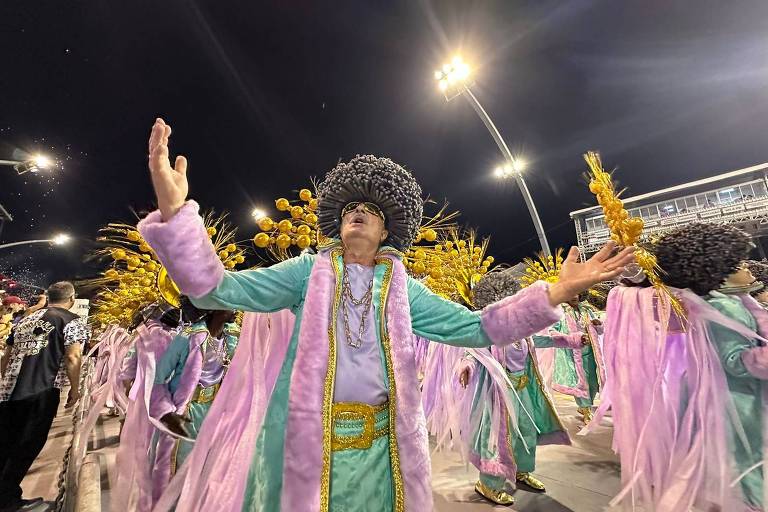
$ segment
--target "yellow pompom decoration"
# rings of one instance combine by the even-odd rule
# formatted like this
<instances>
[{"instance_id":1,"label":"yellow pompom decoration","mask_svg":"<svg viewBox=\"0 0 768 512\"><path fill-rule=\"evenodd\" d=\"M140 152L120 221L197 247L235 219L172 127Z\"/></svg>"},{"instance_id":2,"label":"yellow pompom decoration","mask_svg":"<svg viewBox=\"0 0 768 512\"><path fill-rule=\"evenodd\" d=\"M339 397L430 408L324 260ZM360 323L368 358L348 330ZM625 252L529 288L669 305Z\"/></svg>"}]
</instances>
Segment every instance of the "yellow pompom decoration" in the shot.
<instances>
[{"instance_id":1,"label":"yellow pompom decoration","mask_svg":"<svg viewBox=\"0 0 768 512\"><path fill-rule=\"evenodd\" d=\"M224 260L225 259L229 256L229 254L227 250L220 250L218 254L220 258L220 259Z\"/></svg>"},{"instance_id":2,"label":"yellow pompom decoration","mask_svg":"<svg viewBox=\"0 0 768 512\"><path fill-rule=\"evenodd\" d=\"M300 235L310 235L311 233L311 228L307 225L303 224L299 226L298 225L296 232Z\"/></svg>"},{"instance_id":3,"label":"yellow pompom decoration","mask_svg":"<svg viewBox=\"0 0 768 512\"><path fill-rule=\"evenodd\" d=\"M126 235L127 239L133 242L137 242L141 239L141 235L136 231L128 231Z\"/></svg>"},{"instance_id":4,"label":"yellow pompom decoration","mask_svg":"<svg viewBox=\"0 0 768 512\"><path fill-rule=\"evenodd\" d=\"M111 255L114 260L121 260L126 258L126 251L123 249L114 249L111 251Z\"/></svg>"},{"instance_id":5,"label":"yellow pompom decoration","mask_svg":"<svg viewBox=\"0 0 768 512\"><path fill-rule=\"evenodd\" d=\"M235 244L234 244L231 243L226 246L226 251L231 252L229 253L235 252L237 248Z\"/></svg>"},{"instance_id":6,"label":"yellow pompom decoration","mask_svg":"<svg viewBox=\"0 0 768 512\"><path fill-rule=\"evenodd\" d=\"M308 208L313 211L317 210L318 204L318 200L314 198L310 200L308 204Z\"/></svg>"},{"instance_id":7,"label":"yellow pompom decoration","mask_svg":"<svg viewBox=\"0 0 768 512\"><path fill-rule=\"evenodd\" d=\"M280 198L275 201L276 208L280 211L285 211L289 209L290 207L290 203L287 199L283 198Z\"/></svg>"},{"instance_id":8,"label":"yellow pompom decoration","mask_svg":"<svg viewBox=\"0 0 768 512\"><path fill-rule=\"evenodd\" d=\"M266 248L270 242L270 238L268 234L264 233L259 233L253 237L253 241L254 245L259 248Z\"/></svg>"},{"instance_id":9,"label":"yellow pompom decoration","mask_svg":"<svg viewBox=\"0 0 768 512\"><path fill-rule=\"evenodd\" d=\"M413 264L413 272L416 274L423 274L426 272L426 268L425 264L421 261L418 261Z\"/></svg>"},{"instance_id":10,"label":"yellow pompom decoration","mask_svg":"<svg viewBox=\"0 0 768 512\"><path fill-rule=\"evenodd\" d=\"M305 234L301 234L303 235L299 235L296 239L296 244L301 250L305 249L309 247L311 243L311 240L309 236Z\"/></svg>"},{"instance_id":11,"label":"yellow pompom decoration","mask_svg":"<svg viewBox=\"0 0 768 512\"><path fill-rule=\"evenodd\" d=\"M275 225L274 221L269 217L262 217L257 223L258 227L263 231L270 231L274 229Z\"/></svg>"},{"instance_id":12,"label":"yellow pompom decoration","mask_svg":"<svg viewBox=\"0 0 768 512\"><path fill-rule=\"evenodd\" d=\"M276 239L276 245L281 249L287 249L291 244L291 239L289 235L283 233L283 234L278 235Z\"/></svg>"},{"instance_id":13,"label":"yellow pompom decoration","mask_svg":"<svg viewBox=\"0 0 768 512\"><path fill-rule=\"evenodd\" d=\"M290 232L293 226L290 220L284 219L279 222L277 226L279 231L282 233L286 233Z\"/></svg>"},{"instance_id":14,"label":"yellow pompom decoration","mask_svg":"<svg viewBox=\"0 0 768 512\"><path fill-rule=\"evenodd\" d=\"M217 229L214 227L208 227L206 231L207 231L208 236L211 237L215 236L217 233Z\"/></svg>"},{"instance_id":15,"label":"yellow pompom decoration","mask_svg":"<svg viewBox=\"0 0 768 512\"><path fill-rule=\"evenodd\" d=\"M312 198L312 192L308 189L303 189L299 191L299 196L302 201L307 202L311 200Z\"/></svg>"},{"instance_id":16,"label":"yellow pompom decoration","mask_svg":"<svg viewBox=\"0 0 768 512\"><path fill-rule=\"evenodd\" d=\"M290 214L293 219L301 219L304 213L303 207L299 206L295 206L291 208L290 209Z\"/></svg>"},{"instance_id":17,"label":"yellow pompom decoration","mask_svg":"<svg viewBox=\"0 0 768 512\"><path fill-rule=\"evenodd\" d=\"M435 241L437 237L437 233L435 230L430 228L423 231L423 238L428 242L433 242Z\"/></svg>"},{"instance_id":18,"label":"yellow pompom decoration","mask_svg":"<svg viewBox=\"0 0 768 512\"><path fill-rule=\"evenodd\" d=\"M304 219L306 223L313 227L317 225L318 219L317 215L313 214L314 213L309 213L304 216Z\"/></svg>"}]
</instances>

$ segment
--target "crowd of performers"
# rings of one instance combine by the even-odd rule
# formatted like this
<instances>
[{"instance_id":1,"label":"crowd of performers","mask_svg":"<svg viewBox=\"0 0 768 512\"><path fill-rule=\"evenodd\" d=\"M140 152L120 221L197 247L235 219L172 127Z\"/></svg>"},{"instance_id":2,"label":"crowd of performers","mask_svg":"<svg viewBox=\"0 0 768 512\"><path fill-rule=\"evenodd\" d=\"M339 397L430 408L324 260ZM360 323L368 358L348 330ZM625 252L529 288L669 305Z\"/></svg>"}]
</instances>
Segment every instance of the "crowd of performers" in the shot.
<instances>
[{"instance_id":1,"label":"crowd of performers","mask_svg":"<svg viewBox=\"0 0 768 512\"><path fill-rule=\"evenodd\" d=\"M642 221L629 217L597 155L587 154L592 190L603 209L614 241L587 260L575 251L493 268L486 241L457 229L451 214L424 215L422 191L410 172L387 158L360 156L338 165L311 191L302 189L297 202L279 198L275 206L291 217L279 221L263 218L253 244L279 262L237 271L244 253L222 220L198 214L199 206L187 198L186 159L168 160L170 127L158 119L150 137L150 168L159 208L136 226L110 225L103 239L112 262L98 283L102 288L92 321L99 330L99 365L91 390L92 405L82 436L105 406L124 417L111 501L131 511L217 510L432 511L430 450L455 449L480 472L475 491L491 502L511 506L516 486L543 493L546 486L535 475L537 445L572 443L553 400L553 392L573 396L587 436L609 411L614 421L613 447L621 461L622 489L611 505L660 511L709 510L764 510L763 384L768 377L768 312L761 291L768 280L768 264L749 261L750 237L735 227L695 224L641 243Z\"/></svg>"}]
</instances>

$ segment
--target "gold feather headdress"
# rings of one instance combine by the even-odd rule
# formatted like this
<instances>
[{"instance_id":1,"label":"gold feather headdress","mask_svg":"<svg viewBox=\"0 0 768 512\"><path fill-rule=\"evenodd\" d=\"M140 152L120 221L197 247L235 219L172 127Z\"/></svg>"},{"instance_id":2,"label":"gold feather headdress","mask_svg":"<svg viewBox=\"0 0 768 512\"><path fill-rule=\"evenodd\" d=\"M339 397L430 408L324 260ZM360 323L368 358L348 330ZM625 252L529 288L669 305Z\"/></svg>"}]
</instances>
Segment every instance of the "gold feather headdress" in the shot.
<instances>
[{"instance_id":1,"label":"gold feather headdress","mask_svg":"<svg viewBox=\"0 0 768 512\"><path fill-rule=\"evenodd\" d=\"M150 304L163 301L172 307L180 307L180 293L178 287L172 280L152 249L133 225L121 223L111 223L100 230L101 236L96 240L106 245L93 255L98 258L111 260L107 269L103 271L99 277L78 283L85 286L95 286L100 289L93 302L89 321L96 326L116 324L126 326L130 324L135 314ZM232 269L245 261L244 249L235 241L235 231L226 220L226 215L216 216L211 213L204 215L205 226L220 259L227 269Z\"/></svg>"}]
</instances>

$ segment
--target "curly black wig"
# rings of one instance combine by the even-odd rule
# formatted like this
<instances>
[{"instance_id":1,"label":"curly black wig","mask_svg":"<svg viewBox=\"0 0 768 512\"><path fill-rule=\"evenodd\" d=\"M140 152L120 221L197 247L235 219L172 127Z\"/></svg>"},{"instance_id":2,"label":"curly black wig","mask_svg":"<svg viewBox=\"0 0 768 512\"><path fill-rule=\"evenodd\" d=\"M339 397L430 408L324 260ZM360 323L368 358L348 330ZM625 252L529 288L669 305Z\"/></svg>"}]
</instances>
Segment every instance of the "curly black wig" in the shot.
<instances>
[{"instance_id":1,"label":"curly black wig","mask_svg":"<svg viewBox=\"0 0 768 512\"><path fill-rule=\"evenodd\" d=\"M473 305L475 309L479 310L484 308L488 305L520 291L521 287L517 279L517 275L513 269L508 269L504 270L487 272L475 286L473 290Z\"/></svg>"},{"instance_id":2,"label":"curly black wig","mask_svg":"<svg viewBox=\"0 0 768 512\"><path fill-rule=\"evenodd\" d=\"M757 281L767 286L768 286L768 262L764 261L750 260L746 261L750 271Z\"/></svg>"},{"instance_id":3,"label":"curly black wig","mask_svg":"<svg viewBox=\"0 0 768 512\"><path fill-rule=\"evenodd\" d=\"M654 243L653 252L657 258L657 263L663 272L661 277L665 284L677 288L688 288L698 295L705 295L721 286L726 279L737 270L740 264L748 258L751 247L751 238L747 233L733 226L701 223L694 223L664 234Z\"/></svg>"},{"instance_id":4,"label":"curly black wig","mask_svg":"<svg viewBox=\"0 0 768 512\"><path fill-rule=\"evenodd\" d=\"M423 211L422 190L411 173L388 158L381 158L370 155L356 157L346 163L341 163L329 172L317 187L318 199L318 224L322 235L332 238L340 238L341 212L346 205L354 201L369 201L380 207L386 218L386 227L390 235L383 243L401 251L406 250L413 242L419 232Z\"/></svg>"}]
</instances>

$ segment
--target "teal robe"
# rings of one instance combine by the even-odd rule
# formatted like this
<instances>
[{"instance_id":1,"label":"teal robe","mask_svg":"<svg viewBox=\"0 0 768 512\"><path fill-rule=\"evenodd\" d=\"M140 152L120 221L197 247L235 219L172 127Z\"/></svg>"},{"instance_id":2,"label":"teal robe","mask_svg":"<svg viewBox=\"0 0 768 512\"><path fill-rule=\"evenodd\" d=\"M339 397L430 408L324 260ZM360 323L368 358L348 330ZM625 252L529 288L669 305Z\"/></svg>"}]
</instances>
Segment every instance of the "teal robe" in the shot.
<instances>
[{"instance_id":1,"label":"teal robe","mask_svg":"<svg viewBox=\"0 0 768 512\"><path fill-rule=\"evenodd\" d=\"M755 340L748 339L725 327L717 324L711 324L709 328L711 339L717 350L724 369L728 385L739 419L744 430L749 446L745 446L737 437L732 440L734 457L738 464L739 474L763 459L763 430L762 381L749 373L742 360L742 353L759 345ZM712 291L706 299L708 303L726 316L743 324L754 331L758 331L755 318L745 307L739 298ZM741 482L745 500L753 506L763 507L763 469L759 468L748 473Z\"/></svg>"}]
</instances>

